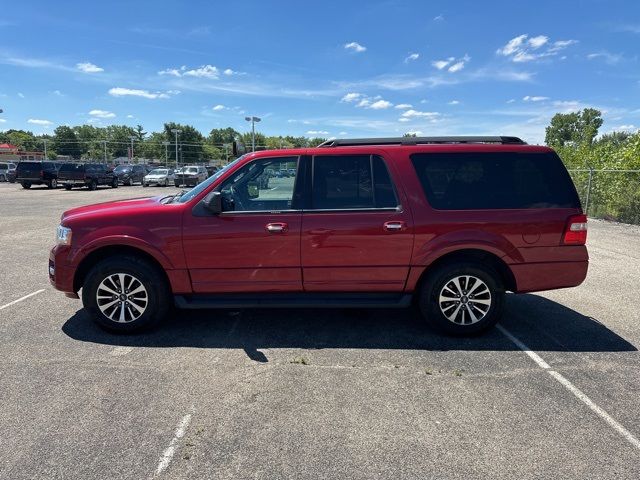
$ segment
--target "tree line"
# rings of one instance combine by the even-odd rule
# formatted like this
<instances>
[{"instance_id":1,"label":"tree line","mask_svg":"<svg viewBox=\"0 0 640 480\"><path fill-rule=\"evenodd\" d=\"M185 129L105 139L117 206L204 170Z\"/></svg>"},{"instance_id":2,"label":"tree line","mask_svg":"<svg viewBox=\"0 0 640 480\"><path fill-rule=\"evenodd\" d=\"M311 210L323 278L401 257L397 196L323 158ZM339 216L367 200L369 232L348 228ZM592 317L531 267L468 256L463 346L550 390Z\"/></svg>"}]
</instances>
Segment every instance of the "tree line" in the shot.
<instances>
[{"instance_id":1,"label":"tree line","mask_svg":"<svg viewBox=\"0 0 640 480\"><path fill-rule=\"evenodd\" d=\"M171 122L165 123L162 131L147 133L142 126L113 125L102 127L87 125L67 126L63 125L56 128L52 134L36 134L23 130L8 130L0 133L0 143L9 143L15 145L22 151L44 151L46 143L47 158L55 160L59 154L75 159L109 159L128 156L133 141L133 150L134 158L140 158L164 160L166 155L170 163L176 161L176 138L172 130L180 130L178 137L178 156L180 162L203 162L221 159L228 160L231 156L231 149L226 147L238 140L250 149L252 141L251 133L241 133L230 127L211 130L206 137L193 126ZM287 136L268 136L256 131L255 138L256 146L263 149L298 148L315 146L323 142L325 138L314 138Z\"/></svg>"},{"instance_id":2,"label":"tree line","mask_svg":"<svg viewBox=\"0 0 640 480\"><path fill-rule=\"evenodd\" d=\"M603 123L601 112L595 109L588 108L577 112L555 114L546 130L545 143L555 149L569 170L584 204L589 201L588 215L629 223L640 224L640 132L615 131L598 136L599 130Z\"/></svg>"}]
</instances>

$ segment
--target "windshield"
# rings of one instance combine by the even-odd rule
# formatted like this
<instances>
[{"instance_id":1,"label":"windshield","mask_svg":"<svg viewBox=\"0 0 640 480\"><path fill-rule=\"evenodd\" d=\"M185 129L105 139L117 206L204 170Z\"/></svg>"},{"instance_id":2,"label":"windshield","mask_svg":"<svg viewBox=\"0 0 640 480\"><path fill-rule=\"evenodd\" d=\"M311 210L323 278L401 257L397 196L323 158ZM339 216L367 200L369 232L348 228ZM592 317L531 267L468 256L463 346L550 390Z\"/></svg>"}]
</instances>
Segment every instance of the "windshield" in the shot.
<instances>
[{"instance_id":1,"label":"windshield","mask_svg":"<svg viewBox=\"0 0 640 480\"><path fill-rule=\"evenodd\" d=\"M119 173L131 170L131 167L127 165L118 165L114 170L114 172Z\"/></svg>"},{"instance_id":2,"label":"windshield","mask_svg":"<svg viewBox=\"0 0 640 480\"><path fill-rule=\"evenodd\" d=\"M192 199L208 188L218 178L239 161L245 156L242 156L223 167L211 176L197 186L181 195L177 196L174 201L181 203L185 203Z\"/></svg>"},{"instance_id":3,"label":"windshield","mask_svg":"<svg viewBox=\"0 0 640 480\"><path fill-rule=\"evenodd\" d=\"M147 175L166 175L168 174L168 170L166 169L154 169Z\"/></svg>"}]
</instances>

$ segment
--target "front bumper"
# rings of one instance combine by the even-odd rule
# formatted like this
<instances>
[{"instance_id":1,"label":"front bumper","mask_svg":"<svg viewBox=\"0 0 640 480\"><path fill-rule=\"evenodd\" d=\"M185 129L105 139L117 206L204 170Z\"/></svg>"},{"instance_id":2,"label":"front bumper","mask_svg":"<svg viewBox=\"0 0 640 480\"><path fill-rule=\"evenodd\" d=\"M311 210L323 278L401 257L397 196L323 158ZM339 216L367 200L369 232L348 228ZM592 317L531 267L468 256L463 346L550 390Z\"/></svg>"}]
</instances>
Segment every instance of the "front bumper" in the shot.
<instances>
[{"instance_id":1,"label":"front bumper","mask_svg":"<svg viewBox=\"0 0 640 480\"><path fill-rule=\"evenodd\" d=\"M67 260L70 249L68 246L55 245L50 252L48 266L49 281L55 289L62 291L68 296L71 296L77 299L77 295L74 289L74 278L76 269L67 263Z\"/></svg>"},{"instance_id":2,"label":"front bumper","mask_svg":"<svg viewBox=\"0 0 640 480\"><path fill-rule=\"evenodd\" d=\"M171 183L166 177L164 178L149 179L145 179L144 178L143 183L147 185L163 185L166 183Z\"/></svg>"},{"instance_id":3,"label":"front bumper","mask_svg":"<svg viewBox=\"0 0 640 480\"><path fill-rule=\"evenodd\" d=\"M196 177L176 177L175 179L175 183L177 183L181 185L192 186L196 186L198 183L198 178Z\"/></svg>"}]
</instances>

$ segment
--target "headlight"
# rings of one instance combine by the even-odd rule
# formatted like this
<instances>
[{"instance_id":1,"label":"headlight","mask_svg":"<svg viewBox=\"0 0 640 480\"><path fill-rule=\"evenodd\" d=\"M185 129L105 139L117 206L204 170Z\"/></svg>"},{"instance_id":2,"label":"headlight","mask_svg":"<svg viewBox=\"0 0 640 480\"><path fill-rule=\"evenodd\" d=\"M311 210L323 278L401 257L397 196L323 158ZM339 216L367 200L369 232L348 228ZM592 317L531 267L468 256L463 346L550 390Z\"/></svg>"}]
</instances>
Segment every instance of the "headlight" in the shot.
<instances>
[{"instance_id":1,"label":"headlight","mask_svg":"<svg viewBox=\"0 0 640 480\"><path fill-rule=\"evenodd\" d=\"M56 232L56 243L59 245L70 245L72 238L72 232L70 228L59 225Z\"/></svg>"}]
</instances>

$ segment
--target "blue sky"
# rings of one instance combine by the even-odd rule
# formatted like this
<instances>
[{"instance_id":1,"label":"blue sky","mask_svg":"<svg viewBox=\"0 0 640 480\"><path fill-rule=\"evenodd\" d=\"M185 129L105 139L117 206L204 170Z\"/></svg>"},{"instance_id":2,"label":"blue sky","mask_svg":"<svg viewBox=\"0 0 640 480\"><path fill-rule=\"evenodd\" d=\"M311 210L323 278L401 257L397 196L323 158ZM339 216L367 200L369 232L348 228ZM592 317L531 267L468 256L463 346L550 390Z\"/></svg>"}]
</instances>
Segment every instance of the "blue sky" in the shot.
<instances>
[{"instance_id":1,"label":"blue sky","mask_svg":"<svg viewBox=\"0 0 640 480\"><path fill-rule=\"evenodd\" d=\"M268 135L347 136L388 136L417 131L425 135L456 134L492 134L519 135L532 143L543 142L545 127L553 114L591 106L603 110L605 122L601 132L617 129L636 130L640 124L640 1L555 1L515 2L389 1L357 2L249 1L229 2L74 2L5 2L0 27L0 130L23 128L39 133L50 132L59 124L142 124L147 131L160 130L165 120L191 124L206 134L213 128L230 126L241 131L247 131L246 114L263 117L258 129Z\"/></svg>"}]
</instances>

